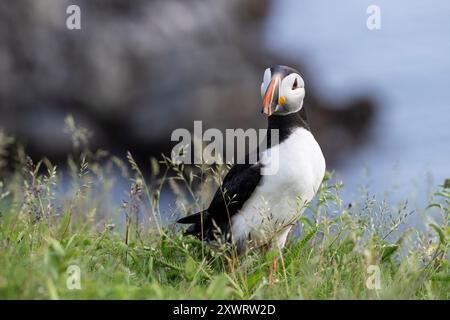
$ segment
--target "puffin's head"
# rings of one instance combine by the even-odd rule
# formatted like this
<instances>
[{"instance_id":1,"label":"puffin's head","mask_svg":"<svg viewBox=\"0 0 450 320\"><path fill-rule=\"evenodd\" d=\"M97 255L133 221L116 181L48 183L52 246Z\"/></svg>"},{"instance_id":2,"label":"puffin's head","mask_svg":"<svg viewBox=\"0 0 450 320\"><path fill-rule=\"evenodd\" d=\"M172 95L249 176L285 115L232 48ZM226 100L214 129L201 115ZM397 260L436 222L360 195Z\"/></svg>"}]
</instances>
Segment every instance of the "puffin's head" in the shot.
<instances>
[{"instance_id":1,"label":"puffin's head","mask_svg":"<svg viewBox=\"0 0 450 320\"><path fill-rule=\"evenodd\" d=\"M263 101L262 108L262 112L269 116L274 115L285 115L299 111L303 105L303 100L305 96L305 86L304 81L297 70L286 66L278 66L266 69L263 78L263 82L261 86L261 94Z\"/></svg>"}]
</instances>

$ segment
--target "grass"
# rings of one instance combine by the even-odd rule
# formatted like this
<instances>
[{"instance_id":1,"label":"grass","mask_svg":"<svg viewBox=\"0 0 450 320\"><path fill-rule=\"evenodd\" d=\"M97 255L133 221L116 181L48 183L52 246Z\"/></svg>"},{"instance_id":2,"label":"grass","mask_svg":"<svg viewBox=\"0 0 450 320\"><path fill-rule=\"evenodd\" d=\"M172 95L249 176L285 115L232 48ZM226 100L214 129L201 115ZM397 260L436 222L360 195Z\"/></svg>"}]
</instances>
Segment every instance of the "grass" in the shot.
<instances>
[{"instance_id":1,"label":"grass","mask_svg":"<svg viewBox=\"0 0 450 320\"><path fill-rule=\"evenodd\" d=\"M103 151L90 152L87 147L87 132L78 128L69 117L66 126L74 141L74 154L68 156L68 170L59 170L45 159L35 163L26 156L22 148L12 149L13 139L0 132L0 208L0 299L449 299L449 235L450 189L446 186L437 187L424 212L437 214L436 220L426 221L422 231L407 227L407 219L416 213L408 209L408 205L392 206L365 194L361 202L356 201L345 206L339 196L342 184L336 183L329 172L316 198L298 222L296 235L291 235L285 250L265 252L253 251L239 258L237 263L231 268L227 246L209 247L191 237L184 237L179 229L171 223L176 217L194 211L205 204L227 168L187 167L174 164L165 157L159 162L152 158L149 164L150 175L144 175L129 153L126 162ZM161 213L160 196L167 186L177 195L176 206L168 213ZM123 204L117 204L117 197L113 193L117 172L129 182L129 190L121 198ZM71 265L79 268L81 276L81 290L69 290L67 284L73 278L67 270ZM269 269L274 257L281 262L274 281L269 282ZM370 285L375 283L379 272L379 290ZM15 160L6 162L8 149ZM15 169L1 171L5 165Z\"/></svg>"}]
</instances>

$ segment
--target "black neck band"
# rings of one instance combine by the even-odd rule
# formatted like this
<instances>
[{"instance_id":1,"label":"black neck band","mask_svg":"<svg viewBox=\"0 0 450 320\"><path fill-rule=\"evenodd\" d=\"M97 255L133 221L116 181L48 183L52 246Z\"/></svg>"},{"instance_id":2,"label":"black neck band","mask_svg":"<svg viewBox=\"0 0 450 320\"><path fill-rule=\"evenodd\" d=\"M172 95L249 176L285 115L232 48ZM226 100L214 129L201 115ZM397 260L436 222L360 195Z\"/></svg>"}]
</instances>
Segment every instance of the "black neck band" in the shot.
<instances>
[{"instance_id":1,"label":"black neck band","mask_svg":"<svg viewBox=\"0 0 450 320\"><path fill-rule=\"evenodd\" d=\"M307 119L305 108L303 108L297 112L286 115L273 115L268 118L268 131L267 136L268 146L271 146L271 130L273 129L278 130L279 136L279 143L283 142L284 140L288 138L293 131L298 128L304 128L310 131L310 128Z\"/></svg>"}]
</instances>

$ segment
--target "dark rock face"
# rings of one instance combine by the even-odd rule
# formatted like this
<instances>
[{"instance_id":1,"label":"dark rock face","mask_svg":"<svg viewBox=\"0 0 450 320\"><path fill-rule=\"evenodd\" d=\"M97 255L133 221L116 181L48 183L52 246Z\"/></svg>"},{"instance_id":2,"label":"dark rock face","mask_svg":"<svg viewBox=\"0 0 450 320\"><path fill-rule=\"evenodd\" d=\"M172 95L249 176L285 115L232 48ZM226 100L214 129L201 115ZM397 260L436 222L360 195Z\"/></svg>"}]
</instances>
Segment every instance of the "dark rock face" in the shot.
<instances>
[{"instance_id":1,"label":"dark rock face","mask_svg":"<svg viewBox=\"0 0 450 320\"><path fill-rule=\"evenodd\" d=\"M71 1L61 0L18 0L0 2L0 126L27 144L28 150L37 155L63 156L70 148L70 139L63 134L64 118L68 113L95 133L91 144L119 152L129 149L143 157L169 151L171 147L170 134L176 128L192 128L194 120L203 120L203 128L240 128L265 127L265 119L260 113L260 99L259 87L265 67L277 64L288 64L302 71L308 84L306 105L311 123L327 157L331 160L364 137L373 117L374 109L372 103L367 99L337 108L323 101L310 90L315 85L308 82L307 70L296 63L291 63L282 56L273 56L262 45L262 25L269 12L271 0L154 0L150 1L88 0ZM81 8L82 30L66 29L66 7L71 4L78 4Z\"/></svg>"}]
</instances>

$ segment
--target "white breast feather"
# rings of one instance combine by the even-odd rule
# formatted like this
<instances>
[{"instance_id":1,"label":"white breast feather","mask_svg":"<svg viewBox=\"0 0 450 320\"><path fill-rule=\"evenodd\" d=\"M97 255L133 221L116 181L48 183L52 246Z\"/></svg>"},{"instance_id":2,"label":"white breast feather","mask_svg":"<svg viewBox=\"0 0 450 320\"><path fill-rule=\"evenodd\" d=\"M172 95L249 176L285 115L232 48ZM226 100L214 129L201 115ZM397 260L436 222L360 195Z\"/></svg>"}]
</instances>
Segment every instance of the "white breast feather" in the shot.
<instances>
[{"instance_id":1,"label":"white breast feather","mask_svg":"<svg viewBox=\"0 0 450 320\"><path fill-rule=\"evenodd\" d=\"M261 182L239 212L234 215L232 221L232 232L234 240L238 242L249 238L257 244L266 243L286 230L286 226L291 225L303 211L305 206L315 195L323 179L325 171L325 161L320 147L310 132L303 128L299 128L280 144L272 148L278 148L277 152L264 152L260 161L264 166L271 165L279 169L275 174L262 176Z\"/></svg>"}]
</instances>

